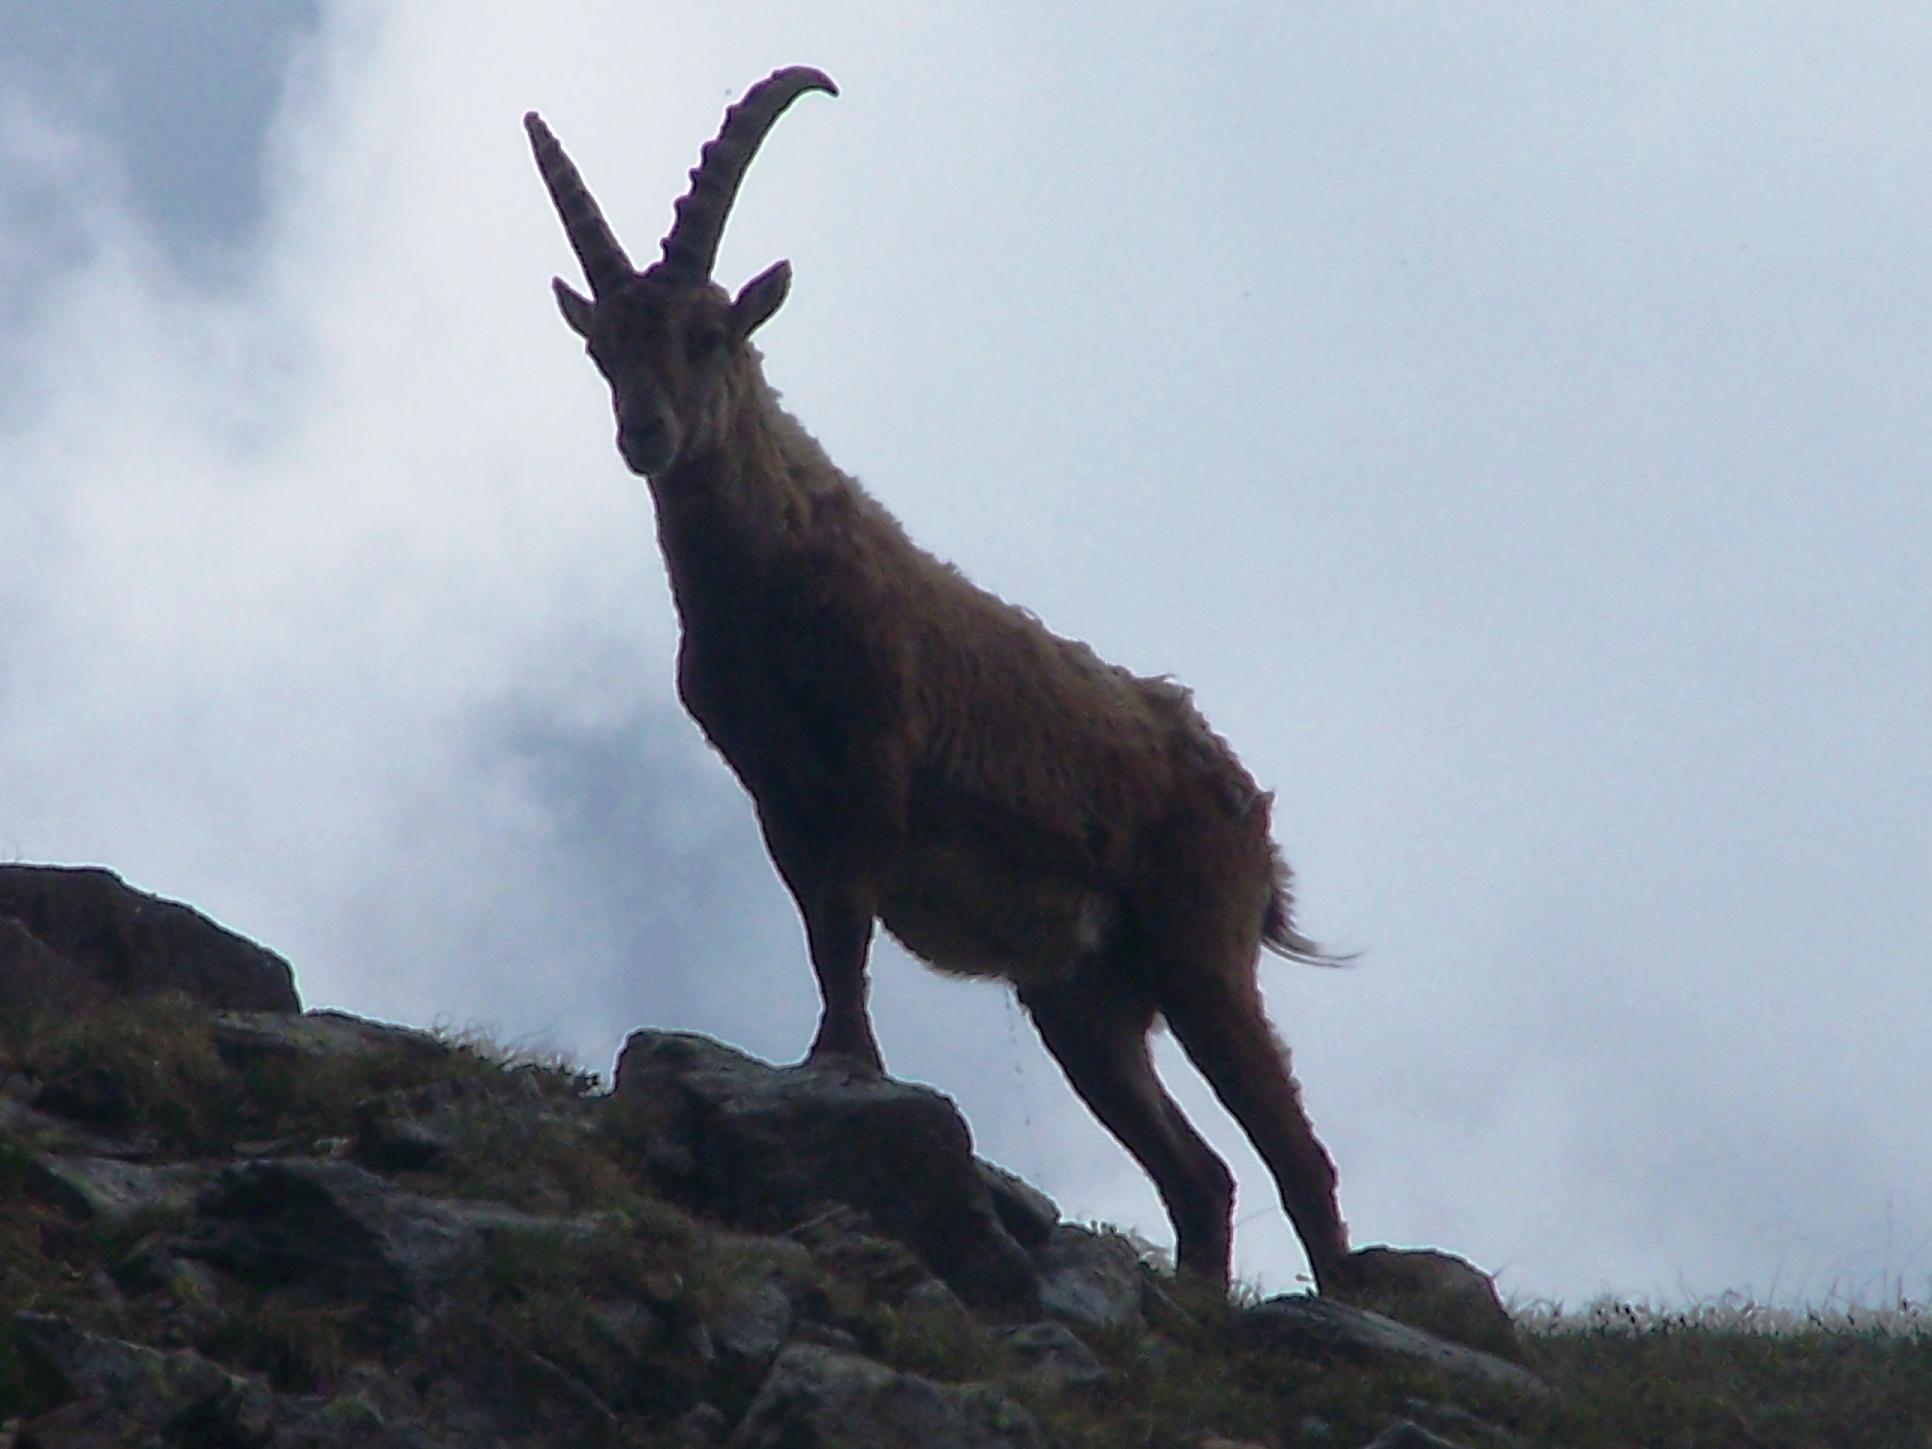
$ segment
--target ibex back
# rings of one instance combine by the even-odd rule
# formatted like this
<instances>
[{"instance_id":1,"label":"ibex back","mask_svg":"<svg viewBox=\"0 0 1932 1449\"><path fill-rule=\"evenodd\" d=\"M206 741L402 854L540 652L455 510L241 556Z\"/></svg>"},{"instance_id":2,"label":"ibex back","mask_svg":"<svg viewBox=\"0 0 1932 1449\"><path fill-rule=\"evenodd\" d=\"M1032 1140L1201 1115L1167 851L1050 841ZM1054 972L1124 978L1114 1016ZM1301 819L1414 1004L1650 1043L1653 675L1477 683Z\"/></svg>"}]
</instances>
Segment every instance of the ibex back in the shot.
<instances>
[{"instance_id":1,"label":"ibex back","mask_svg":"<svg viewBox=\"0 0 1932 1449\"><path fill-rule=\"evenodd\" d=\"M810 1058L837 1056L883 1071L866 1004L866 961L875 920L939 969L1009 979L1077 1093L1153 1177L1173 1222L1181 1268L1224 1283L1230 1266L1233 1177L1158 1082L1146 1038L1161 1015L1266 1159L1320 1285L1349 1252L1330 1160L1313 1133L1255 983L1259 946L1308 961L1325 959L1290 923L1289 873L1269 837L1270 801L1177 685L1115 668L925 553L779 404L749 338L783 303L792 273L781 260L730 296L710 278L724 224L750 160L781 113L804 92L837 90L820 71L794 66L752 87L704 150L656 263L635 270L557 140L534 113L525 118L538 163L592 293L554 282L559 307L613 391L619 453L648 483L682 632L676 679L681 700L751 794L772 859L800 908L824 1006Z\"/></svg>"}]
</instances>

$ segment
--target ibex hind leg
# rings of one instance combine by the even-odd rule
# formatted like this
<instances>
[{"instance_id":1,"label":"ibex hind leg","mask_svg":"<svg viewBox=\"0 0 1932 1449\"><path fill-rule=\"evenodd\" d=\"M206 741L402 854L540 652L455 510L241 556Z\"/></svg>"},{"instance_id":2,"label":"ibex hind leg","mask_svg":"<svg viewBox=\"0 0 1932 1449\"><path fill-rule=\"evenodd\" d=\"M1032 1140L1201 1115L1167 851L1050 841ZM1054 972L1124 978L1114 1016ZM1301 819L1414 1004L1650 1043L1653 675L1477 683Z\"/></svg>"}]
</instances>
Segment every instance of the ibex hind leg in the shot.
<instances>
[{"instance_id":1,"label":"ibex hind leg","mask_svg":"<svg viewBox=\"0 0 1932 1449\"><path fill-rule=\"evenodd\" d=\"M1058 1060L1075 1092L1151 1176L1173 1223L1180 1268L1221 1286L1230 1272L1233 1180L1227 1166L1187 1121L1159 1081L1147 1045L1155 1010L1149 1000L1102 989L1087 981L1068 985L1021 988L1020 996L1051 1054Z\"/></svg>"},{"instance_id":2,"label":"ibex hind leg","mask_svg":"<svg viewBox=\"0 0 1932 1449\"><path fill-rule=\"evenodd\" d=\"M1348 1251L1347 1231L1337 1204L1337 1174L1305 1111L1286 1050L1270 1026L1252 972L1234 978L1205 972L1172 975L1159 1004L1176 1038L1268 1164L1285 1209L1307 1253L1318 1287L1331 1284Z\"/></svg>"}]
</instances>

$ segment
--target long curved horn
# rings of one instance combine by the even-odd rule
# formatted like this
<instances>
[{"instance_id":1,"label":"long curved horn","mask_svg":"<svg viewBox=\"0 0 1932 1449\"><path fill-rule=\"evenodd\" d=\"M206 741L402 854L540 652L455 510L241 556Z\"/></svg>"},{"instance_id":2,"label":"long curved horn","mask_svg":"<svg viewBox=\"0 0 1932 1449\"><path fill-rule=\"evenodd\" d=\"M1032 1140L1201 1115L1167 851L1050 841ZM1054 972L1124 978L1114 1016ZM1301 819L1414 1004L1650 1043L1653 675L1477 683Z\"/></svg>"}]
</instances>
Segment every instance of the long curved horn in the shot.
<instances>
[{"instance_id":1,"label":"long curved horn","mask_svg":"<svg viewBox=\"0 0 1932 1449\"><path fill-rule=\"evenodd\" d=\"M635 272L578 171L546 124L534 110L523 118L536 162L595 298L621 287Z\"/></svg>"},{"instance_id":2,"label":"long curved horn","mask_svg":"<svg viewBox=\"0 0 1932 1449\"><path fill-rule=\"evenodd\" d=\"M785 109L800 96L814 90L837 96L837 85L821 71L804 65L782 68L754 86L726 114L717 137L702 148L699 165L690 173L690 188L676 204L674 224L662 243L662 266L686 274L709 280L727 218L745 173L763 140Z\"/></svg>"}]
</instances>

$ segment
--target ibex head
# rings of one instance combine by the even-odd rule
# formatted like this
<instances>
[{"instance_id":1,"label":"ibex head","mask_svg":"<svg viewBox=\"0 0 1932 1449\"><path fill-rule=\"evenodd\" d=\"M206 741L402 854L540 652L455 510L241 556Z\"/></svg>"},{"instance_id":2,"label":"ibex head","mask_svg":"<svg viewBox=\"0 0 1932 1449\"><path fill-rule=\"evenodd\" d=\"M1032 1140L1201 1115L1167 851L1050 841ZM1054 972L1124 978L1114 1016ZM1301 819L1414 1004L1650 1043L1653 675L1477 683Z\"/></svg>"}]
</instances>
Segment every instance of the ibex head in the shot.
<instances>
[{"instance_id":1,"label":"ibex head","mask_svg":"<svg viewBox=\"0 0 1932 1449\"><path fill-rule=\"evenodd\" d=\"M619 451L634 472L653 477L667 472L719 416L739 370L748 365L747 338L781 306L790 285L790 263L781 260L754 277L732 298L711 277L726 219L756 150L784 110L801 95L816 89L836 96L836 85L819 70L803 66L781 69L756 85L727 112L717 137L704 147L656 263L642 272L634 269L570 159L535 111L524 117L537 163L589 283L588 298L557 277L552 283L561 311L612 388Z\"/></svg>"}]
</instances>

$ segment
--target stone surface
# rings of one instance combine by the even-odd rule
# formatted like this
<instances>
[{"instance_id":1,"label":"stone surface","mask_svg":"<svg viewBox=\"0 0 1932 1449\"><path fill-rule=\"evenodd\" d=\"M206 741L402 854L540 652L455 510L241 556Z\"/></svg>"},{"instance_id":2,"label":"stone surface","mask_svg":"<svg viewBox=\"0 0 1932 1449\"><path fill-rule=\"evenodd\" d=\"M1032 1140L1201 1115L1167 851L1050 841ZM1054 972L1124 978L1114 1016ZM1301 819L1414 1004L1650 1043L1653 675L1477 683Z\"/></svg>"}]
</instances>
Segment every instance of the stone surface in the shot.
<instances>
[{"instance_id":1,"label":"stone surface","mask_svg":"<svg viewBox=\"0 0 1932 1449\"><path fill-rule=\"evenodd\" d=\"M211 1169L197 1164L145 1165L109 1157L36 1154L35 1171L56 1203L75 1216L96 1220L105 1226L117 1226L141 1215L185 1212L212 1174Z\"/></svg>"},{"instance_id":2,"label":"stone surface","mask_svg":"<svg viewBox=\"0 0 1932 1449\"><path fill-rule=\"evenodd\" d=\"M980 1385L942 1385L894 1370L857 1355L800 1343L782 1353L729 1443L732 1449L906 1449L1045 1449L1047 1440L1033 1416L998 1389Z\"/></svg>"},{"instance_id":3,"label":"stone surface","mask_svg":"<svg viewBox=\"0 0 1932 1449\"><path fill-rule=\"evenodd\" d=\"M1339 1271L1330 1293L1343 1301L1491 1353L1514 1357L1517 1351L1515 1327L1489 1275L1461 1257L1437 1250L1370 1246L1352 1252Z\"/></svg>"},{"instance_id":4,"label":"stone surface","mask_svg":"<svg viewBox=\"0 0 1932 1449\"><path fill-rule=\"evenodd\" d=\"M927 1088L850 1072L838 1066L775 1068L705 1038L646 1030L631 1035L617 1064L615 1094L638 1134L658 1144L657 1159L679 1175L663 1185L693 1207L747 1227L781 1231L835 1203L848 1203L864 1211L878 1232L905 1243L968 1304L1026 1314L1037 1305L1038 1277L1027 1255L1004 1226L974 1157L965 1123L950 1100Z\"/></svg>"},{"instance_id":5,"label":"stone surface","mask_svg":"<svg viewBox=\"0 0 1932 1449\"><path fill-rule=\"evenodd\" d=\"M192 1350L161 1351L83 1329L59 1315L19 1311L13 1318L14 1340L28 1366L65 1397L86 1402L95 1411L161 1429L195 1407L238 1398L244 1382Z\"/></svg>"},{"instance_id":6,"label":"stone surface","mask_svg":"<svg viewBox=\"0 0 1932 1449\"><path fill-rule=\"evenodd\" d=\"M1041 1303L1046 1312L1067 1321L1091 1327L1111 1327L1130 1323L1141 1318L1147 1277L1136 1248L1123 1236L1063 1223L1054 1229L1046 1245L1034 1255L1041 1274Z\"/></svg>"},{"instance_id":7,"label":"stone surface","mask_svg":"<svg viewBox=\"0 0 1932 1449\"><path fill-rule=\"evenodd\" d=\"M1048 1321L1002 1330L1001 1339L1027 1367L1030 1376L1057 1387L1090 1387L1106 1383L1108 1372L1087 1345L1063 1323Z\"/></svg>"},{"instance_id":8,"label":"stone surface","mask_svg":"<svg viewBox=\"0 0 1932 1449\"><path fill-rule=\"evenodd\" d=\"M616 1443L619 1423L613 1411L575 1374L485 1319L453 1323L439 1337L427 1363L431 1375L421 1396L429 1416L455 1435L480 1444L552 1444L597 1449Z\"/></svg>"},{"instance_id":9,"label":"stone surface","mask_svg":"<svg viewBox=\"0 0 1932 1449\"><path fill-rule=\"evenodd\" d=\"M1464 1449L1457 1442L1437 1434L1410 1420L1402 1420L1388 1427L1367 1445L1364 1449Z\"/></svg>"},{"instance_id":10,"label":"stone surface","mask_svg":"<svg viewBox=\"0 0 1932 1449\"><path fill-rule=\"evenodd\" d=\"M370 1299L413 1298L479 1249L476 1236L447 1205L416 1195L348 1162L297 1160L246 1162L225 1170L202 1205L203 1222L188 1251L251 1281L275 1286L310 1285L323 1295Z\"/></svg>"},{"instance_id":11,"label":"stone surface","mask_svg":"<svg viewBox=\"0 0 1932 1449\"><path fill-rule=\"evenodd\" d=\"M1060 1220L1059 1208L1047 1195L1008 1170L981 1159L975 1162L976 1170L991 1194L995 1210L1002 1224L1018 1243L1030 1251L1045 1246Z\"/></svg>"},{"instance_id":12,"label":"stone surface","mask_svg":"<svg viewBox=\"0 0 1932 1449\"><path fill-rule=\"evenodd\" d=\"M367 1020L337 1011L323 1009L297 1014L244 1010L225 1010L214 1018L213 1033L216 1047L228 1061L241 1065L275 1058L319 1060L394 1052L431 1060L447 1057L455 1048L431 1034L415 1028Z\"/></svg>"},{"instance_id":13,"label":"stone surface","mask_svg":"<svg viewBox=\"0 0 1932 1449\"><path fill-rule=\"evenodd\" d=\"M1269 1299L1241 1315L1242 1333L1252 1343L1289 1352L1302 1357L1333 1357L1364 1363L1407 1361L1454 1378L1472 1380L1537 1397L1549 1392L1540 1379L1523 1367L1500 1357L1443 1339L1370 1311L1359 1309L1329 1299L1297 1294Z\"/></svg>"},{"instance_id":14,"label":"stone surface","mask_svg":"<svg viewBox=\"0 0 1932 1449\"><path fill-rule=\"evenodd\" d=\"M379 1172L459 1170L485 1142L499 1157L507 1151L536 1153L548 1142L578 1138L592 1127L592 1108L579 1095L562 1093L538 1071L515 1069L496 1076L468 1076L443 1079L365 1099L355 1108L356 1128L353 1150L357 1160ZM405 1042L405 1051L418 1050Z\"/></svg>"},{"instance_id":15,"label":"stone surface","mask_svg":"<svg viewBox=\"0 0 1932 1449\"><path fill-rule=\"evenodd\" d=\"M0 1094L0 1135L32 1141L45 1150L69 1155L136 1160L152 1155L152 1144L146 1140L96 1132L56 1113Z\"/></svg>"},{"instance_id":16,"label":"stone surface","mask_svg":"<svg viewBox=\"0 0 1932 1449\"><path fill-rule=\"evenodd\" d=\"M40 940L19 919L0 913L0 1009L12 1017L50 1013L71 1014L86 1010L111 996L111 989L99 978L65 959Z\"/></svg>"},{"instance_id":17,"label":"stone surface","mask_svg":"<svg viewBox=\"0 0 1932 1449\"><path fill-rule=\"evenodd\" d=\"M316 1301L352 1305L346 1321L368 1343L391 1346L418 1341L441 1307L440 1290L479 1258L494 1233L519 1233L566 1239L588 1237L596 1221L530 1215L496 1204L440 1200L414 1193L350 1162L293 1159L248 1162L225 1169L200 1204L200 1222L182 1251L259 1285L298 1289Z\"/></svg>"},{"instance_id":18,"label":"stone surface","mask_svg":"<svg viewBox=\"0 0 1932 1449\"><path fill-rule=\"evenodd\" d=\"M1516 1442L1510 1431L1458 1405L1419 1398L1409 1398L1403 1406L1408 1416L1420 1427L1460 1443L1479 1446L1506 1446Z\"/></svg>"},{"instance_id":19,"label":"stone surface","mask_svg":"<svg viewBox=\"0 0 1932 1449\"><path fill-rule=\"evenodd\" d=\"M282 957L222 927L189 906L134 889L110 871L98 868L0 864L0 920L12 920L17 927L0 933L0 1007L12 1008L10 990L64 1000L79 1008L101 999L178 992L208 1006L292 1013L301 1010L290 966ZM70 975L57 990L46 987L47 955L66 963ZM23 930L46 955L20 939ZM34 974L23 984L22 971Z\"/></svg>"},{"instance_id":20,"label":"stone surface","mask_svg":"<svg viewBox=\"0 0 1932 1449\"><path fill-rule=\"evenodd\" d=\"M717 1309L707 1317L706 1327L721 1362L728 1367L763 1372L777 1356L790 1337L797 1316L783 1277L772 1271L754 1271L734 1282L722 1295Z\"/></svg>"},{"instance_id":21,"label":"stone surface","mask_svg":"<svg viewBox=\"0 0 1932 1449\"><path fill-rule=\"evenodd\" d=\"M273 1406L274 1422L270 1437L260 1449L390 1449L467 1449L491 1442L477 1437L474 1428L451 1428L435 1424L420 1395L401 1375L387 1371L379 1364L365 1363L351 1366L326 1394L278 1396Z\"/></svg>"},{"instance_id":22,"label":"stone surface","mask_svg":"<svg viewBox=\"0 0 1932 1449\"><path fill-rule=\"evenodd\" d=\"M793 1227L785 1237L808 1249L813 1259L841 1278L861 1285L868 1300L897 1307L947 1305L965 1311L958 1297L906 1244L877 1233L867 1215L846 1204L839 1204Z\"/></svg>"}]
</instances>

